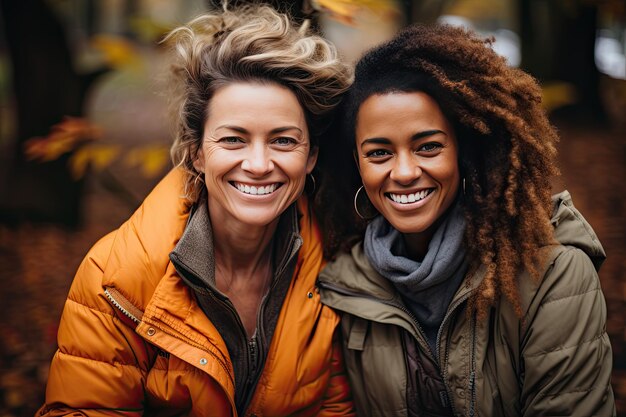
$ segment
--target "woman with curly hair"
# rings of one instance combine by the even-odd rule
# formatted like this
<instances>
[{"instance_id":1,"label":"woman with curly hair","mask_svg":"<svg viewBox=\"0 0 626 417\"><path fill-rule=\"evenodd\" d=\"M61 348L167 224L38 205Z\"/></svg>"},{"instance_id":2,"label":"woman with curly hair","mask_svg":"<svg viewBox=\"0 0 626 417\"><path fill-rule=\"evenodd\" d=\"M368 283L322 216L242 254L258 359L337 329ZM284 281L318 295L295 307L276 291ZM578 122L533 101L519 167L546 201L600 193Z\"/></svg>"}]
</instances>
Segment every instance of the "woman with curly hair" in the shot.
<instances>
[{"instance_id":1,"label":"woman with curly hair","mask_svg":"<svg viewBox=\"0 0 626 417\"><path fill-rule=\"evenodd\" d=\"M365 416L535 416L540 415L609 416L615 413L610 377L612 364L610 344L605 330L606 306L596 271L605 254L592 229L573 206L567 191L551 198L551 178L559 172L555 164L557 135L541 107L541 89L529 75L508 65L485 42L464 29L447 26L413 26L402 31L394 39L369 51L357 64L354 83L345 102L346 138L325 161L327 179L319 199L333 204L322 223L327 235L327 255L337 257L321 274L319 282L323 302L341 313L344 354L358 414ZM365 220L345 220L353 211ZM353 157L357 165L345 163Z\"/></svg>"},{"instance_id":2,"label":"woman with curly hair","mask_svg":"<svg viewBox=\"0 0 626 417\"><path fill-rule=\"evenodd\" d=\"M314 285L324 260L317 225L303 192L313 170L333 108L339 103L351 80L351 70L339 61L334 46L265 5L206 14L171 32L166 40L174 49L173 76L177 129L172 155L176 168L155 188L129 220L94 246L80 267L69 293L58 333L58 350L52 361L44 406L38 415L65 415L316 416L354 415L336 334L340 318L321 302Z\"/></svg>"}]
</instances>

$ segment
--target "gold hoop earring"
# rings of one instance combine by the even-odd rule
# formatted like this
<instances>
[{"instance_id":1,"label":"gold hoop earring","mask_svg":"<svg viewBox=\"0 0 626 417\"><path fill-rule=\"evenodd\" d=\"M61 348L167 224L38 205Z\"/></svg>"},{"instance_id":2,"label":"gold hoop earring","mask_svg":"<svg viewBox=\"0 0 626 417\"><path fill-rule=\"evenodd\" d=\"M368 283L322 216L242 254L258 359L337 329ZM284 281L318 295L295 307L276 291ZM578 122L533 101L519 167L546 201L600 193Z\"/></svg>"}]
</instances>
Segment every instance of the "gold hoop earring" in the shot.
<instances>
[{"instance_id":1,"label":"gold hoop earring","mask_svg":"<svg viewBox=\"0 0 626 417\"><path fill-rule=\"evenodd\" d=\"M377 213L372 214L374 215L368 216L364 216L360 211L358 208L358 200L360 192L364 189L364 188L363 184L357 191L355 194L354 201L353 203L355 211L360 218L364 220L369 220L375 217ZM371 202L368 203L371 205Z\"/></svg>"}]
</instances>

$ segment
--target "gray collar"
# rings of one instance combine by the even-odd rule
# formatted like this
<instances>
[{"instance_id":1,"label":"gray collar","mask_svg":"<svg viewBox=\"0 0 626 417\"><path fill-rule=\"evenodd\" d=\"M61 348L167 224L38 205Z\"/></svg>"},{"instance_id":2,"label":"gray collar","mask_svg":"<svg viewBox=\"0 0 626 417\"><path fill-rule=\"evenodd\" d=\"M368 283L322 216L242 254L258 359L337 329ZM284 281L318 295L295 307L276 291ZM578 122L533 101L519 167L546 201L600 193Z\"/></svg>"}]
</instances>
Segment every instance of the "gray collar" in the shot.
<instances>
[{"instance_id":1,"label":"gray collar","mask_svg":"<svg viewBox=\"0 0 626 417\"><path fill-rule=\"evenodd\" d=\"M190 214L188 223L182 236L174 249L170 254L170 258L178 270L184 276L185 280L203 287L208 287L215 291L217 295L222 295L215 286L215 264L213 235L208 208L206 203L195 204ZM275 233L273 254L274 278L280 276L289 260L301 245L292 243L301 241L299 233L299 216L295 202L281 216Z\"/></svg>"}]
</instances>

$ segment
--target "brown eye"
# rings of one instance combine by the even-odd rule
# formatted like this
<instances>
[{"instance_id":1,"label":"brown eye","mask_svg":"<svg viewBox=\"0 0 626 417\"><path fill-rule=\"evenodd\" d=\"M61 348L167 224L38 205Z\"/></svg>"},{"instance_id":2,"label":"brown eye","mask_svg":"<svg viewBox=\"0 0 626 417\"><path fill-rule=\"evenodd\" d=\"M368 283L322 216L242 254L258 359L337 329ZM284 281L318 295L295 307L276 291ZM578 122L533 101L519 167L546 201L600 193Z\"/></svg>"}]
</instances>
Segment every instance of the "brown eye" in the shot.
<instances>
[{"instance_id":1,"label":"brown eye","mask_svg":"<svg viewBox=\"0 0 626 417\"><path fill-rule=\"evenodd\" d=\"M435 142L430 142L422 145L418 148L418 151L429 152L433 152L437 151L442 148L442 144Z\"/></svg>"},{"instance_id":2,"label":"brown eye","mask_svg":"<svg viewBox=\"0 0 626 417\"><path fill-rule=\"evenodd\" d=\"M386 150L382 149L377 149L366 153L366 157L379 158L385 157L391 154Z\"/></svg>"}]
</instances>

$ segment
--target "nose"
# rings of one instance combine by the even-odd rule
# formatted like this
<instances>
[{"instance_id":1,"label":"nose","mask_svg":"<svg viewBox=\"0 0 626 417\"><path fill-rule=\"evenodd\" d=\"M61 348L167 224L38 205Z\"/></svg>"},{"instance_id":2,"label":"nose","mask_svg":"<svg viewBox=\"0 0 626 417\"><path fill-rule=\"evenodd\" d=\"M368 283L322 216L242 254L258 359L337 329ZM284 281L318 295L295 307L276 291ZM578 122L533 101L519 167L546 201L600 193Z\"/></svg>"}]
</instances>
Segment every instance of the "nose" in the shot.
<instances>
[{"instance_id":1,"label":"nose","mask_svg":"<svg viewBox=\"0 0 626 417\"><path fill-rule=\"evenodd\" d=\"M417 160L413 156L412 154L403 153L399 153L396 158L390 174L391 179L401 185L409 185L421 176L422 170Z\"/></svg>"},{"instance_id":2,"label":"nose","mask_svg":"<svg viewBox=\"0 0 626 417\"><path fill-rule=\"evenodd\" d=\"M255 176L263 176L271 172L274 168L274 164L270 156L270 152L264 144L258 143L250 145L244 160L242 162L241 168Z\"/></svg>"}]
</instances>

